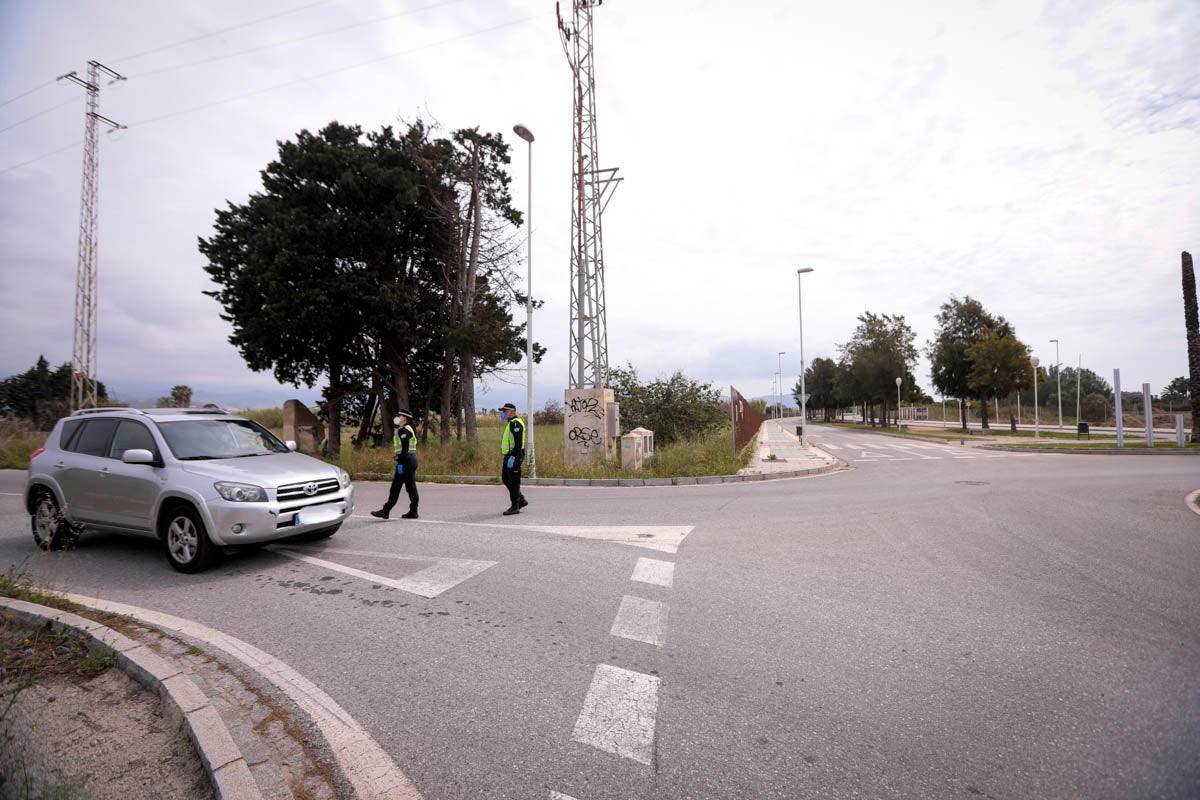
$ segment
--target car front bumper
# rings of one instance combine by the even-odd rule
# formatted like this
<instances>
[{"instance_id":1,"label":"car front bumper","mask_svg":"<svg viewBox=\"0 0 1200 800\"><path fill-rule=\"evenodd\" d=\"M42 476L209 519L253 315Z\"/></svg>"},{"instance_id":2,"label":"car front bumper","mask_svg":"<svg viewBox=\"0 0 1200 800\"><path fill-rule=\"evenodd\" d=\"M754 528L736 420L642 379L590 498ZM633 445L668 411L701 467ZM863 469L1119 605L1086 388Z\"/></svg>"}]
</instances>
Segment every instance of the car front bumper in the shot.
<instances>
[{"instance_id":1,"label":"car front bumper","mask_svg":"<svg viewBox=\"0 0 1200 800\"><path fill-rule=\"evenodd\" d=\"M209 500L207 505L209 536L214 543L221 546L233 546L273 541L328 528L342 523L354 511L354 490L352 486L343 492L314 499L307 502L270 502L256 503L232 502L221 499Z\"/></svg>"}]
</instances>

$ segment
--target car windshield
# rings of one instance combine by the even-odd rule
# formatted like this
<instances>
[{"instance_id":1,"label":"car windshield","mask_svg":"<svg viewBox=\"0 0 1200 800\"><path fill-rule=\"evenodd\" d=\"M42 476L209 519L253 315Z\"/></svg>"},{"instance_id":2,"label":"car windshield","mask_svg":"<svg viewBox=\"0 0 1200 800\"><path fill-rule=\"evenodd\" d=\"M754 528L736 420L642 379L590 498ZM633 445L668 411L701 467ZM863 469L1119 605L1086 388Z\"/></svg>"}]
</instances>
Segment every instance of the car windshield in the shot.
<instances>
[{"instance_id":1,"label":"car windshield","mask_svg":"<svg viewBox=\"0 0 1200 800\"><path fill-rule=\"evenodd\" d=\"M173 454L180 460L196 460L247 457L289 452L287 446L265 428L253 421L241 419L197 419L157 423Z\"/></svg>"}]
</instances>

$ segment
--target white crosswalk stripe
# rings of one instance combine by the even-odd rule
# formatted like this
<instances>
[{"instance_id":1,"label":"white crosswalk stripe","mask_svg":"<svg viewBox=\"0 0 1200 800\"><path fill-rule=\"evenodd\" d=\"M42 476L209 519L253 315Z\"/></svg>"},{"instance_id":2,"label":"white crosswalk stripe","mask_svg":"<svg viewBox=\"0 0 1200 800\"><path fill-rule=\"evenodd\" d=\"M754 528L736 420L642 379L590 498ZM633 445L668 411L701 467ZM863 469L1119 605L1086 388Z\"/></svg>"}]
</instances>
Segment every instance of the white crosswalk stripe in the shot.
<instances>
[{"instance_id":1,"label":"white crosswalk stripe","mask_svg":"<svg viewBox=\"0 0 1200 800\"><path fill-rule=\"evenodd\" d=\"M673 579L674 563L650 558L638 558L631 580L652 584L669 588L673 586Z\"/></svg>"},{"instance_id":2,"label":"white crosswalk stripe","mask_svg":"<svg viewBox=\"0 0 1200 800\"><path fill-rule=\"evenodd\" d=\"M662 646L665 636L669 607L664 603L625 594L610 632L614 636L638 641L657 646Z\"/></svg>"},{"instance_id":3,"label":"white crosswalk stripe","mask_svg":"<svg viewBox=\"0 0 1200 800\"><path fill-rule=\"evenodd\" d=\"M658 677L628 670L606 664L601 664L596 667L592 683L585 698L583 710L577 720L571 740L647 765L652 764L656 719L660 681Z\"/></svg>"}]
</instances>

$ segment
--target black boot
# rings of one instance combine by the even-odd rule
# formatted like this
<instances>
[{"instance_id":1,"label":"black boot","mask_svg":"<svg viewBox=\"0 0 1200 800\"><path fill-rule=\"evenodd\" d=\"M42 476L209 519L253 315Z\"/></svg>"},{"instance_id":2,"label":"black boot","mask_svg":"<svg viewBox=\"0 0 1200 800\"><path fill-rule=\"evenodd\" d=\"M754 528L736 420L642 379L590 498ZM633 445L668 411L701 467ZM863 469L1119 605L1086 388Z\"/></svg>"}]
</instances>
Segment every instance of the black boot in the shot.
<instances>
[{"instance_id":1,"label":"black boot","mask_svg":"<svg viewBox=\"0 0 1200 800\"><path fill-rule=\"evenodd\" d=\"M523 508L529 505L527 501L522 494L519 501L519 508Z\"/></svg>"},{"instance_id":2,"label":"black boot","mask_svg":"<svg viewBox=\"0 0 1200 800\"><path fill-rule=\"evenodd\" d=\"M418 511L416 507L412 507L408 512L402 515L402 519L419 519Z\"/></svg>"},{"instance_id":3,"label":"black boot","mask_svg":"<svg viewBox=\"0 0 1200 800\"><path fill-rule=\"evenodd\" d=\"M375 511L370 512L371 516L381 519L386 520L389 518L389 510L385 508Z\"/></svg>"},{"instance_id":4,"label":"black boot","mask_svg":"<svg viewBox=\"0 0 1200 800\"><path fill-rule=\"evenodd\" d=\"M503 512L503 515L514 515L520 513L520 506L515 504Z\"/></svg>"}]
</instances>

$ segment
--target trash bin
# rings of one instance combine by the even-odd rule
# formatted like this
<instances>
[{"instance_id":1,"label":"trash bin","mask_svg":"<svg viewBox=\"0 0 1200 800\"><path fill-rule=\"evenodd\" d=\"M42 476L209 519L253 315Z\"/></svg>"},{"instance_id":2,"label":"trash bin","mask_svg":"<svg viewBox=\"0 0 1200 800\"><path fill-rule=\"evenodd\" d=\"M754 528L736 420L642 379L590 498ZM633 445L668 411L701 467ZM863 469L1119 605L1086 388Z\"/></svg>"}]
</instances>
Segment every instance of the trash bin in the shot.
<instances>
[{"instance_id":1,"label":"trash bin","mask_svg":"<svg viewBox=\"0 0 1200 800\"><path fill-rule=\"evenodd\" d=\"M1081 436L1086 436L1090 439L1089 422L1077 422L1077 439Z\"/></svg>"},{"instance_id":2,"label":"trash bin","mask_svg":"<svg viewBox=\"0 0 1200 800\"><path fill-rule=\"evenodd\" d=\"M803 435L803 425L796 425L796 436L801 439Z\"/></svg>"}]
</instances>

